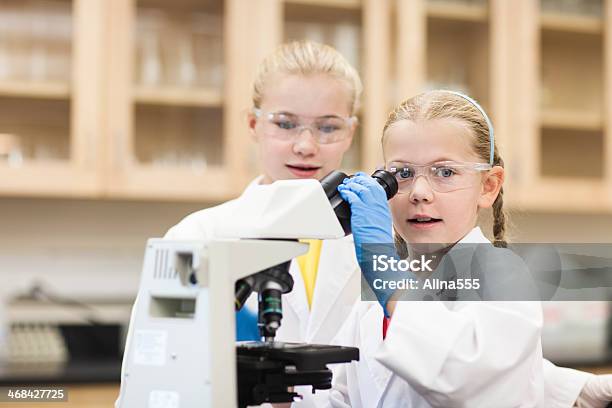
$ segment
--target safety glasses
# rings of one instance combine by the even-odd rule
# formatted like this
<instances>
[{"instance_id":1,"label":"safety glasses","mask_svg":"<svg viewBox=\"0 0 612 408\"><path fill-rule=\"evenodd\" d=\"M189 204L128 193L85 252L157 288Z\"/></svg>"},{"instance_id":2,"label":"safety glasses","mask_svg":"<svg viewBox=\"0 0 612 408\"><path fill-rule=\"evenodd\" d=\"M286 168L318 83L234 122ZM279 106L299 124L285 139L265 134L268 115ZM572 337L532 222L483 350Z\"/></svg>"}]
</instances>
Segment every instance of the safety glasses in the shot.
<instances>
[{"instance_id":1,"label":"safety glasses","mask_svg":"<svg viewBox=\"0 0 612 408\"><path fill-rule=\"evenodd\" d=\"M420 165L398 162L390 162L385 169L394 175L398 183L398 192L403 193L409 193L418 177L423 176L427 179L432 189L437 192L449 192L457 190L469 188L477 184L481 180L475 176L481 172L490 170L493 167L487 163L459 162L448 161L442 161L433 163Z\"/></svg>"},{"instance_id":2,"label":"safety glasses","mask_svg":"<svg viewBox=\"0 0 612 408\"><path fill-rule=\"evenodd\" d=\"M263 130L266 135L280 140L291 141L296 140L304 130L308 129L318 144L329 144L339 142L349 137L351 128L357 120L356 116L347 118L336 116L310 117L298 115L286 112L266 112L259 109L254 109L253 112L258 119L262 119L263 125Z\"/></svg>"}]
</instances>

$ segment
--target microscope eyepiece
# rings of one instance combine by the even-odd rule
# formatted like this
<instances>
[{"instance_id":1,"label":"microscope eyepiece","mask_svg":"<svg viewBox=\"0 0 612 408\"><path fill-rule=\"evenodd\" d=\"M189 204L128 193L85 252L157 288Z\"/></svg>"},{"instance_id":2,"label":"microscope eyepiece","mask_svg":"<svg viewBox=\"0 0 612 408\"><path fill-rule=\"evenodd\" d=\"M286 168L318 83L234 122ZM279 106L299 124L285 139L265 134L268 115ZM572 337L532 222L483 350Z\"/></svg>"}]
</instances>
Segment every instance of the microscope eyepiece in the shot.
<instances>
[{"instance_id":1,"label":"microscope eyepiece","mask_svg":"<svg viewBox=\"0 0 612 408\"><path fill-rule=\"evenodd\" d=\"M351 213L349 204L344 201L337 190L337 188L343 181L346 177L353 177L339 171L333 171L321 180L321 184L340 223L346 235L351 233L350 219ZM385 170L377 170L371 175L385 190L388 201L397 193L398 189L397 181L392 174Z\"/></svg>"},{"instance_id":2,"label":"microscope eyepiece","mask_svg":"<svg viewBox=\"0 0 612 408\"><path fill-rule=\"evenodd\" d=\"M373 178L377 180L378 183L382 186L385 191L387 195L387 200L393 198L398 191L398 184L396 178L389 172L385 170L376 170L372 175Z\"/></svg>"}]
</instances>

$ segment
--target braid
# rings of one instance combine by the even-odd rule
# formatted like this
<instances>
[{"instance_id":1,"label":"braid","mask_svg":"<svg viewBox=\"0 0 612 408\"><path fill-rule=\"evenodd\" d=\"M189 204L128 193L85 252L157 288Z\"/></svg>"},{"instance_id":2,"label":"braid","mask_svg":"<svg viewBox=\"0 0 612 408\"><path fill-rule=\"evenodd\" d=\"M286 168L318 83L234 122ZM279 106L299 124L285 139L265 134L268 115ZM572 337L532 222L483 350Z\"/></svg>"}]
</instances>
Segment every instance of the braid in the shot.
<instances>
[{"instance_id":1,"label":"braid","mask_svg":"<svg viewBox=\"0 0 612 408\"><path fill-rule=\"evenodd\" d=\"M503 186L493 204L493 212L494 222L493 226L494 242L494 246L503 248L507 247L507 242L505 241L506 223L506 216L505 212L503 208Z\"/></svg>"},{"instance_id":2,"label":"braid","mask_svg":"<svg viewBox=\"0 0 612 408\"><path fill-rule=\"evenodd\" d=\"M494 223L493 224L494 246L503 248L507 248L507 241L505 240L506 226L506 213L503 207L503 200L504 190L502 186L492 206ZM503 160L500 157L496 155L496 164L502 167L504 166Z\"/></svg>"}]
</instances>

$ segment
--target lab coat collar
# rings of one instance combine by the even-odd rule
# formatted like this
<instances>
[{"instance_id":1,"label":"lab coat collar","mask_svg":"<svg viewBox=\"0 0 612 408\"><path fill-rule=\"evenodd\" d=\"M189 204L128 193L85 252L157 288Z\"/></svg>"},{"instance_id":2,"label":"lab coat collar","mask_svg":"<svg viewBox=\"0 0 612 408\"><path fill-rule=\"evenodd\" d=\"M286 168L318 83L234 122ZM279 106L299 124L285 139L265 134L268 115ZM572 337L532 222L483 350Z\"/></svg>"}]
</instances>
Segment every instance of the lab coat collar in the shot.
<instances>
[{"instance_id":1,"label":"lab coat collar","mask_svg":"<svg viewBox=\"0 0 612 408\"><path fill-rule=\"evenodd\" d=\"M257 187L262 185L261 182L262 181L264 176L260 175L251 181L243 191L241 195L245 195Z\"/></svg>"},{"instance_id":2,"label":"lab coat collar","mask_svg":"<svg viewBox=\"0 0 612 408\"><path fill-rule=\"evenodd\" d=\"M317 334L323 323L339 299L339 295L347 284L353 274L360 274L355 254L352 235L336 240L324 240L322 244L317 277L312 301L311 314L308 325L306 341L311 342ZM355 297L359 296L356 292Z\"/></svg>"},{"instance_id":3,"label":"lab coat collar","mask_svg":"<svg viewBox=\"0 0 612 408\"><path fill-rule=\"evenodd\" d=\"M341 292L348 282L353 274L358 272L355 254L353 248L352 235L338 240L323 240L319 261L317 277L312 302L312 309L309 310L304 284L299 265L295 260L291 263L290 273L294 280L293 290L284 297L288 305L298 317L300 329L300 337L309 343L313 340L337 301Z\"/></svg>"},{"instance_id":4,"label":"lab coat collar","mask_svg":"<svg viewBox=\"0 0 612 408\"><path fill-rule=\"evenodd\" d=\"M461 249L461 245L456 244L482 244L486 243L491 244L489 240L483 233L480 227L476 226L471 230L461 239L457 243L452 246L451 251ZM463 247L468 247L471 245L466 245Z\"/></svg>"},{"instance_id":5,"label":"lab coat collar","mask_svg":"<svg viewBox=\"0 0 612 408\"><path fill-rule=\"evenodd\" d=\"M481 227L476 226L457 243L490 243L490 242L482 232L483 231L479 228Z\"/></svg>"}]
</instances>

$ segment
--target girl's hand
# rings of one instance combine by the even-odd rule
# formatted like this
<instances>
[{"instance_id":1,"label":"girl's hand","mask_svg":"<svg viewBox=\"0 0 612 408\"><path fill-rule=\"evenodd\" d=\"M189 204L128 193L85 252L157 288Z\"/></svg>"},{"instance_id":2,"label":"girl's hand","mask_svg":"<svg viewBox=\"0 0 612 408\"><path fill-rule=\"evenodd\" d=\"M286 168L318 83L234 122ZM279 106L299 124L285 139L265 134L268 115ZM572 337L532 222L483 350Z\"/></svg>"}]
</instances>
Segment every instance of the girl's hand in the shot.
<instances>
[{"instance_id":1,"label":"girl's hand","mask_svg":"<svg viewBox=\"0 0 612 408\"><path fill-rule=\"evenodd\" d=\"M362 172L358 172L353 178L347 178L337 189L344 200L348 202L351 208L351 226L357 258L363 275L383 308L385 315L390 316L386 308L388 300L394 291L387 289L376 288L374 282L377 277L382 277L381 273L373 270L373 266L371 261L372 255L385 255L398 259L393 243L392 228L392 220L385 191L376 180ZM379 244L363 248L364 244Z\"/></svg>"},{"instance_id":2,"label":"girl's hand","mask_svg":"<svg viewBox=\"0 0 612 408\"><path fill-rule=\"evenodd\" d=\"M351 227L357 253L358 260L361 261L362 248L361 247L364 243L377 244L393 244L392 227L392 220L385 191L375 179L362 172L358 172L354 177L345 179L342 184L338 186L338 190L343 199L348 202L351 208Z\"/></svg>"}]
</instances>

